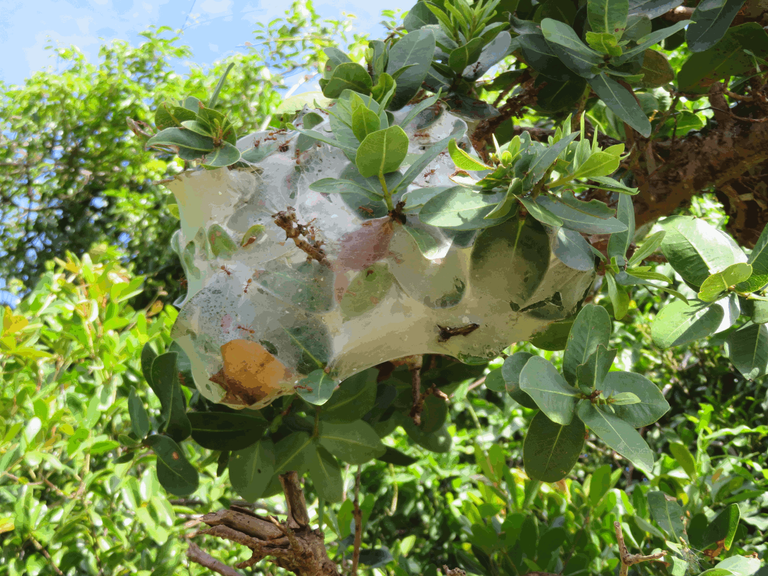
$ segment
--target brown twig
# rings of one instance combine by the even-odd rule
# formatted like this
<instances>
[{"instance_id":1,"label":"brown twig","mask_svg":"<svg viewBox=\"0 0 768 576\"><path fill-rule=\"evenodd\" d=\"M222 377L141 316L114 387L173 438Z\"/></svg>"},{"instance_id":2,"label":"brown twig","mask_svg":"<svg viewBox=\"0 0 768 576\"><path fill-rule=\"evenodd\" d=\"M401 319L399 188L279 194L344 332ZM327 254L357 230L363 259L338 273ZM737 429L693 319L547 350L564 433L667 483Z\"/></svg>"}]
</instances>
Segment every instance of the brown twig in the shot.
<instances>
[{"instance_id":1,"label":"brown twig","mask_svg":"<svg viewBox=\"0 0 768 576\"><path fill-rule=\"evenodd\" d=\"M660 552L652 555L630 554L629 553L624 540L621 526L619 522L614 522L614 526L617 538L621 563L620 572L620 576L627 576L629 566L647 561L657 560L666 555L666 552Z\"/></svg>"},{"instance_id":2,"label":"brown twig","mask_svg":"<svg viewBox=\"0 0 768 576\"><path fill-rule=\"evenodd\" d=\"M316 260L323 265L330 266L325 253L322 247L323 241L315 238L316 230L310 225L304 225L297 222L295 210L293 207L289 206L286 211L280 211L272 216L275 224L286 232L286 239L292 239L297 247L303 251L308 255L308 260Z\"/></svg>"},{"instance_id":3,"label":"brown twig","mask_svg":"<svg viewBox=\"0 0 768 576\"><path fill-rule=\"evenodd\" d=\"M359 504L359 495L361 471L361 467L359 465L356 475L354 495L354 510L353 515L355 522L355 532L353 548L352 570L351 572L352 576L357 576L362 536L362 513Z\"/></svg>"},{"instance_id":4,"label":"brown twig","mask_svg":"<svg viewBox=\"0 0 768 576\"><path fill-rule=\"evenodd\" d=\"M223 576L242 576L240 572L209 555L197 546L194 542L190 542L186 552L186 555L191 561L201 565Z\"/></svg>"}]
</instances>

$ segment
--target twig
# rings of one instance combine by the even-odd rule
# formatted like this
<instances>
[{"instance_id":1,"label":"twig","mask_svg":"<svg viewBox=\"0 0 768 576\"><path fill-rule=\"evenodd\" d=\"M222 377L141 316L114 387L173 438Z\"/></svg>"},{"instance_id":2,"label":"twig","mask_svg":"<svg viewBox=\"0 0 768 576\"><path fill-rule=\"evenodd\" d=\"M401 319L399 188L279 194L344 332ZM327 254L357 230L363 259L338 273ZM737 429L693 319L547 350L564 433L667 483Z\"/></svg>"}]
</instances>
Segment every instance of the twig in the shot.
<instances>
[{"instance_id":1,"label":"twig","mask_svg":"<svg viewBox=\"0 0 768 576\"><path fill-rule=\"evenodd\" d=\"M666 552L660 552L652 555L630 554L629 553L625 544L621 527L620 522L614 522L614 526L617 538L621 563L620 572L620 576L628 576L628 567L632 565L647 561L657 560L666 555Z\"/></svg>"},{"instance_id":2,"label":"twig","mask_svg":"<svg viewBox=\"0 0 768 576\"><path fill-rule=\"evenodd\" d=\"M186 555L190 560L224 576L242 576L240 572L218 560L214 558L199 548L194 542L190 542L186 552Z\"/></svg>"},{"instance_id":3,"label":"twig","mask_svg":"<svg viewBox=\"0 0 768 576\"><path fill-rule=\"evenodd\" d=\"M358 572L358 568L362 535L362 513L359 504L359 496L361 469L361 466L358 466L356 476L354 496L354 511L353 515L355 522L355 533L353 549L352 571L351 572L352 576L357 576Z\"/></svg>"}]
</instances>

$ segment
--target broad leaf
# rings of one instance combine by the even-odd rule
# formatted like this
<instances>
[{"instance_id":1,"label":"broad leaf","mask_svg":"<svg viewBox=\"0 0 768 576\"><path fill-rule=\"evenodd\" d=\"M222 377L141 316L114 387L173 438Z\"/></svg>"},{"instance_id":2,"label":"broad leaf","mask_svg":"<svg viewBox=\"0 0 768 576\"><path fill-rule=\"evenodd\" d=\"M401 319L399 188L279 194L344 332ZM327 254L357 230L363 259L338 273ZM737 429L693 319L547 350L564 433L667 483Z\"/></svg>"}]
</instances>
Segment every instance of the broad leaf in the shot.
<instances>
[{"instance_id":1,"label":"broad leaf","mask_svg":"<svg viewBox=\"0 0 768 576\"><path fill-rule=\"evenodd\" d=\"M505 383L506 390L513 399L526 408L537 408L537 404L533 400L528 394L521 390L520 385L520 373L530 358L535 355L527 352L518 352L513 355L506 358L501 369L501 373Z\"/></svg>"},{"instance_id":2,"label":"broad leaf","mask_svg":"<svg viewBox=\"0 0 768 576\"><path fill-rule=\"evenodd\" d=\"M380 129L380 122L379 115L365 106L360 104L352 113L352 121L351 128L356 138L361 142L370 134Z\"/></svg>"},{"instance_id":3,"label":"broad leaf","mask_svg":"<svg viewBox=\"0 0 768 576\"><path fill-rule=\"evenodd\" d=\"M620 371L607 373L604 381L599 385L605 396L626 393L633 393L640 399L640 403L636 404L613 406L616 416L636 428L647 426L657 421L671 408L661 392L655 384L640 374Z\"/></svg>"},{"instance_id":4,"label":"broad leaf","mask_svg":"<svg viewBox=\"0 0 768 576\"><path fill-rule=\"evenodd\" d=\"M697 478L697 468L695 459L691 453L685 445L679 442L670 442L670 452L677 462L691 479L694 480Z\"/></svg>"},{"instance_id":5,"label":"broad leaf","mask_svg":"<svg viewBox=\"0 0 768 576\"><path fill-rule=\"evenodd\" d=\"M296 387L297 393L306 401L313 405L319 406L326 404L328 400L332 395L337 384L321 367L313 371L300 381Z\"/></svg>"},{"instance_id":6,"label":"broad leaf","mask_svg":"<svg viewBox=\"0 0 768 576\"><path fill-rule=\"evenodd\" d=\"M451 157L458 169L474 171L487 170L493 169L492 167L486 165L478 159L474 158L462 149L457 146L455 139L453 139L449 142L448 149Z\"/></svg>"},{"instance_id":7,"label":"broad leaf","mask_svg":"<svg viewBox=\"0 0 768 576\"><path fill-rule=\"evenodd\" d=\"M577 381L577 370L597 349L599 345L608 346L612 328L611 320L607 311L601 306L589 304L584 306L578 315L569 334L568 341L563 359L563 375L568 382L574 385Z\"/></svg>"},{"instance_id":8,"label":"broad leaf","mask_svg":"<svg viewBox=\"0 0 768 576\"><path fill-rule=\"evenodd\" d=\"M649 49L645 51L642 67L639 71L644 75L640 83L643 88L654 88L666 85L674 81L675 77L675 72L664 54L655 50Z\"/></svg>"},{"instance_id":9,"label":"broad leaf","mask_svg":"<svg viewBox=\"0 0 768 576\"><path fill-rule=\"evenodd\" d=\"M687 542L684 524L684 513L681 507L673 500L669 500L667 496L663 492L657 491L650 491L647 495L649 509L652 517L667 534L670 540L677 542Z\"/></svg>"},{"instance_id":10,"label":"broad leaf","mask_svg":"<svg viewBox=\"0 0 768 576\"><path fill-rule=\"evenodd\" d=\"M329 452L343 461L352 464L362 464L383 455L385 448L379 437L371 426L362 420L346 423L337 423L324 421L320 423L319 432L319 441Z\"/></svg>"},{"instance_id":11,"label":"broad leaf","mask_svg":"<svg viewBox=\"0 0 768 576\"><path fill-rule=\"evenodd\" d=\"M651 336L655 344L662 348L678 346L703 338L715 333L723 320L724 314L722 307L697 301L691 301L687 304L678 300L664 306L651 325Z\"/></svg>"},{"instance_id":12,"label":"broad leaf","mask_svg":"<svg viewBox=\"0 0 768 576\"><path fill-rule=\"evenodd\" d=\"M614 114L642 135L646 137L650 136L651 130L651 124L632 93L616 81L608 77L605 73L600 73L589 81L592 88L598 96Z\"/></svg>"},{"instance_id":13,"label":"broad leaf","mask_svg":"<svg viewBox=\"0 0 768 576\"><path fill-rule=\"evenodd\" d=\"M638 45L624 52L624 54L613 61L616 66L620 66L635 57L645 52L645 50L658 43L670 36L683 29L690 24L690 20L684 20L667 27L659 29L638 40Z\"/></svg>"},{"instance_id":14,"label":"broad leaf","mask_svg":"<svg viewBox=\"0 0 768 576\"><path fill-rule=\"evenodd\" d=\"M366 95L370 94L372 86L372 81L366 69L358 63L350 62L340 64L334 68L331 76L323 87L323 94L329 98L338 98L344 90L351 90Z\"/></svg>"},{"instance_id":15,"label":"broad leaf","mask_svg":"<svg viewBox=\"0 0 768 576\"><path fill-rule=\"evenodd\" d=\"M485 216L493 210L504 197L504 193L494 194L481 194L460 186L455 186L444 191L429 200L423 207L419 213L419 218L423 223L442 228L449 228L457 230L469 230L487 228L499 224L499 219L486 220Z\"/></svg>"},{"instance_id":16,"label":"broad leaf","mask_svg":"<svg viewBox=\"0 0 768 576\"><path fill-rule=\"evenodd\" d=\"M618 169L620 162L620 157L603 151L599 151L591 154L587 160L579 166L572 176L574 178L592 178L610 175Z\"/></svg>"},{"instance_id":17,"label":"broad leaf","mask_svg":"<svg viewBox=\"0 0 768 576\"><path fill-rule=\"evenodd\" d=\"M157 476L161 484L169 493L179 496L189 495L197 489L199 480L197 471L187 460L179 445L170 437L162 435L151 435L146 439L145 444L151 447L157 455Z\"/></svg>"},{"instance_id":18,"label":"broad leaf","mask_svg":"<svg viewBox=\"0 0 768 576\"><path fill-rule=\"evenodd\" d=\"M210 412L190 412L188 416L192 427L192 438L203 447L212 450L227 450L234 451L246 448L257 442L268 427L268 423L265 419L238 413Z\"/></svg>"},{"instance_id":19,"label":"broad leaf","mask_svg":"<svg viewBox=\"0 0 768 576\"><path fill-rule=\"evenodd\" d=\"M150 426L147 412L141 400L137 395L135 389L132 388L129 394L128 406L131 419L131 428L135 435L140 439L144 439L149 431Z\"/></svg>"},{"instance_id":20,"label":"broad leaf","mask_svg":"<svg viewBox=\"0 0 768 576\"><path fill-rule=\"evenodd\" d=\"M355 162L360 174L365 177L377 176L396 171L402 163L407 154L409 141L408 137L400 126L393 126L383 130L379 130L368 135L361 143L357 151Z\"/></svg>"},{"instance_id":21,"label":"broad leaf","mask_svg":"<svg viewBox=\"0 0 768 576\"><path fill-rule=\"evenodd\" d=\"M768 34L757 22L749 22L728 29L722 39L716 44L707 50L693 54L683 65L677 75L678 89L683 92L705 93L713 83L718 82L727 77L731 77L745 74L754 68L754 58L745 52L745 48L760 58L768 58Z\"/></svg>"},{"instance_id":22,"label":"broad leaf","mask_svg":"<svg viewBox=\"0 0 768 576\"><path fill-rule=\"evenodd\" d=\"M750 323L729 335L727 340L729 356L733 364L745 378L752 380L764 376L768 370L768 326L764 324L754 324Z\"/></svg>"},{"instance_id":23,"label":"broad leaf","mask_svg":"<svg viewBox=\"0 0 768 576\"><path fill-rule=\"evenodd\" d=\"M300 474L307 470L307 459L314 447L314 443L310 435L305 432L294 432L282 439L274 446L275 462L275 473L281 474L291 470L296 471Z\"/></svg>"},{"instance_id":24,"label":"broad leaf","mask_svg":"<svg viewBox=\"0 0 768 576\"><path fill-rule=\"evenodd\" d=\"M386 262L377 262L358 273L352 280L343 295L340 302L340 309L345 318L350 319L359 316L372 309L384 298L391 288L394 277Z\"/></svg>"},{"instance_id":25,"label":"broad leaf","mask_svg":"<svg viewBox=\"0 0 768 576\"><path fill-rule=\"evenodd\" d=\"M741 249L727 236L711 225L700 219L684 216L676 216L664 220L662 226L666 231L662 246L662 252L674 269L689 283L694 286L701 286L702 282L713 273L739 262L746 262L747 258Z\"/></svg>"},{"instance_id":26,"label":"broad leaf","mask_svg":"<svg viewBox=\"0 0 768 576\"><path fill-rule=\"evenodd\" d=\"M581 453L584 443L585 430L584 425L579 419L574 419L569 425L564 426L551 421L543 412L538 412L528 428L523 449L523 457L526 474L532 478L544 482L556 482L565 478L576 463Z\"/></svg>"},{"instance_id":27,"label":"broad leaf","mask_svg":"<svg viewBox=\"0 0 768 576\"><path fill-rule=\"evenodd\" d=\"M612 365L616 355L617 349L609 349L600 343L597 348L587 359L585 363L578 366L576 371L577 375L577 382L580 389L585 393L591 393L591 391L599 388L603 389L602 384Z\"/></svg>"},{"instance_id":28,"label":"broad leaf","mask_svg":"<svg viewBox=\"0 0 768 576\"><path fill-rule=\"evenodd\" d=\"M570 69L577 74L585 78L593 78L596 73L596 67L603 62L602 56L582 42L572 27L567 24L548 18L544 18L541 23L541 29L548 44L561 61Z\"/></svg>"},{"instance_id":29,"label":"broad leaf","mask_svg":"<svg viewBox=\"0 0 768 576\"><path fill-rule=\"evenodd\" d=\"M378 373L375 369L369 369L354 375L343 381L330 400L324 405L320 415L321 419L325 421L342 422L352 422L361 418L373 408L376 400L377 391L376 380Z\"/></svg>"},{"instance_id":30,"label":"broad leaf","mask_svg":"<svg viewBox=\"0 0 768 576\"><path fill-rule=\"evenodd\" d=\"M371 189L356 182L349 180L345 180L330 178L324 178L314 182L308 187L313 191L330 194L336 193L343 194L360 194L373 201L377 202L383 200L383 194L379 191Z\"/></svg>"},{"instance_id":31,"label":"broad leaf","mask_svg":"<svg viewBox=\"0 0 768 576\"><path fill-rule=\"evenodd\" d=\"M527 170L523 183L524 188L529 189L540 180L551 166L572 141L580 134L576 132L562 138L556 143L548 147L533 160Z\"/></svg>"},{"instance_id":32,"label":"broad leaf","mask_svg":"<svg viewBox=\"0 0 768 576\"><path fill-rule=\"evenodd\" d=\"M752 275L752 266L746 263L737 263L729 266L720 272L716 272L705 279L702 284L698 293L698 298L705 302L713 302L721 298L723 293L727 291L733 286L747 280Z\"/></svg>"},{"instance_id":33,"label":"broad leaf","mask_svg":"<svg viewBox=\"0 0 768 576\"><path fill-rule=\"evenodd\" d=\"M572 192L564 192L559 196L538 196L535 201L538 205L552 213L563 222L563 226L575 231L591 234L615 233L627 230L626 225L613 217L614 211L598 200L593 200L586 202L576 199Z\"/></svg>"},{"instance_id":34,"label":"broad leaf","mask_svg":"<svg viewBox=\"0 0 768 576\"><path fill-rule=\"evenodd\" d=\"M697 6L691 18L692 22L686 30L686 39L688 47L692 52L701 52L710 48L722 39L745 0L702 0Z\"/></svg>"},{"instance_id":35,"label":"broad leaf","mask_svg":"<svg viewBox=\"0 0 768 576\"><path fill-rule=\"evenodd\" d=\"M558 424L567 425L571 423L579 396L578 390L570 386L550 362L540 356L533 356L528 360L520 374L520 389L531 397L536 404L549 419Z\"/></svg>"},{"instance_id":36,"label":"broad leaf","mask_svg":"<svg viewBox=\"0 0 768 576\"><path fill-rule=\"evenodd\" d=\"M617 416L609 413L605 407L597 407L585 400L579 403L577 411L578 416L586 426L598 436L605 444L632 462L636 466L648 474L653 469L653 454L647 444L634 427Z\"/></svg>"},{"instance_id":37,"label":"broad leaf","mask_svg":"<svg viewBox=\"0 0 768 576\"><path fill-rule=\"evenodd\" d=\"M235 491L243 498L249 501L257 501L265 491L275 472L275 448L273 442L269 439L262 439L256 444L247 448L232 453L229 462L229 477Z\"/></svg>"},{"instance_id":38,"label":"broad leaf","mask_svg":"<svg viewBox=\"0 0 768 576\"><path fill-rule=\"evenodd\" d=\"M394 97L390 105L390 109L398 110L408 103L418 91L426 78L432 62L432 57L435 50L435 39L432 31L421 29L408 34L397 42L390 50L387 71L390 75L394 72L406 66L410 66L398 78Z\"/></svg>"},{"instance_id":39,"label":"broad leaf","mask_svg":"<svg viewBox=\"0 0 768 576\"><path fill-rule=\"evenodd\" d=\"M157 146L176 146L195 151L204 152L208 152L214 148L213 139L209 137L203 136L182 128L167 128L152 136L145 144L145 148Z\"/></svg>"},{"instance_id":40,"label":"broad leaf","mask_svg":"<svg viewBox=\"0 0 768 576\"><path fill-rule=\"evenodd\" d=\"M620 41L626 27L629 8L629 4L628 0L588 0L587 5L587 17L593 32L610 34Z\"/></svg>"},{"instance_id":41,"label":"broad leaf","mask_svg":"<svg viewBox=\"0 0 768 576\"><path fill-rule=\"evenodd\" d=\"M595 257L588 242L578 232L565 228L559 228L554 239L552 246L552 251L558 259L571 269L583 271L593 270L595 267Z\"/></svg>"},{"instance_id":42,"label":"broad leaf","mask_svg":"<svg viewBox=\"0 0 768 576\"><path fill-rule=\"evenodd\" d=\"M748 279L737 286L737 290L745 292L753 292L759 290L768 284L768 225L763 230L748 258L747 262L752 266L752 274Z\"/></svg>"},{"instance_id":43,"label":"broad leaf","mask_svg":"<svg viewBox=\"0 0 768 576\"><path fill-rule=\"evenodd\" d=\"M164 429L174 440L181 441L188 437L191 432L191 425L186 413L186 403L180 387L176 365L177 353L169 352L156 357L152 363L150 385L160 400L162 407L162 415L165 421Z\"/></svg>"},{"instance_id":44,"label":"broad leaf","mask_svg":"<svg viewBox=\"0 0 768 576\"><path fill-rule=\"evenodd\" d=\"M314 451L310 450L307 457L307 466L315 488L320 496L328 502L341 502L343 493L343 480L340 466L334 457L326 450L322 446L316 445Z\"/></svg>"},{"instance_id":45,"label":"broad leaf","mask_svg":"<svg viewBox=\"0 0 768 576\"><path fill-rule=\"evenodd\" d=\"M740 519L740 510L738 504L730 504L712 520L704 533L701 544L702 548L721 542L723 546L726 550L730 550L734 540Z\"/></svg>"},{"instance_id":46,"label":"broad leaf","mask_svg":"<svg viewBox=\"0 0 768 576\"><path fill-rule=\"evenodd\" d=\"M607 249L608 258L616 257L625 258L634 238L635 228L635 216L633 204L631 196L625 195L619 195L617 210L617 217L620 222L624 223L627 227L627 231L612 234L609 241Z\"/></svg>"},{"instance_id":47,"label":"broad leaf","mask_svg":"<svg viewBox=\"0 0 768 576\"><path fill-rule=\"evenodd\" d=\"M508 55L512 44L512 40L509 32L503 29L493 40L484 46L476 62L463 71L463 77L468 80L476 80L483 76L488 70Z\"/></svg>"}]
</instances>

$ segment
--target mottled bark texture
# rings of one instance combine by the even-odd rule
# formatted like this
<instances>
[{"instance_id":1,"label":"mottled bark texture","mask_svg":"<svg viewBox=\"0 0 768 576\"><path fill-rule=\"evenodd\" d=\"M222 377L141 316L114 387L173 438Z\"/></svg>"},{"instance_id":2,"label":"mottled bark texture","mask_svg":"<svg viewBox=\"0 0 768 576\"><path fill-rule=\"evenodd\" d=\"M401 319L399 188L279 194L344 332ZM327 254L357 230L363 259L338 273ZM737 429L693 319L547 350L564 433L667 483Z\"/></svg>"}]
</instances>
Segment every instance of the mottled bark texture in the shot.
<instances>
[{"instance_id":1,"label":"mottled bark texture","mask_svg":"<svg viewBox=\"0 0 768 576\"><path fill-rule=\"evenodd\" d=\"M322 530L312 530L299 477L295 471L280 476L286 499L288 513L285 522L279 522L271 516L267 517L260 516L246 509L237 507L205 515L200 519L210 527L200 532L236 542L251 549L252 557L236 567L241 568L249 567L266 558L278 566L299 576L340 576L337 566L328 558ZM192 544L189 558L216 571L222 563L218 562L215 569L209 561L210 557ZM237 573L229 567L230 572L218 572L229 575Z\"/></svg>"}]
</instances>

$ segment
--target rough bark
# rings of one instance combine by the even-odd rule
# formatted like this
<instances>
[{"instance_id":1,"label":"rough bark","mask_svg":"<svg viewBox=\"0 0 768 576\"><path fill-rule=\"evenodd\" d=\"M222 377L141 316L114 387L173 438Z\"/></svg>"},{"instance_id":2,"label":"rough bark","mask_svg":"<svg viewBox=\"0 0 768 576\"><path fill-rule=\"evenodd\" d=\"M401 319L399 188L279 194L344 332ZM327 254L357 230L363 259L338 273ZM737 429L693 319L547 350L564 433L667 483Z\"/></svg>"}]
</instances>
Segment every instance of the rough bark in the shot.
<instances>
[{"instance_id":1,"label":"rough bark","mask_svg":"<svg viewBox=\"0 0 768 576\"><path fill-rule=\"evenodd\" d=\"M200 532L235 542L251 549L252 557L236 567L241 568L249 567L266 558L278 566L299 576L340 576L337 566L328 558L322 530L312 530L309 524L309 517L298 474L292 471L280 476L286 499L288 514L285 522L279 522L272 517L262 517L244 508L236 507L205 515L200 520L210 527ZM192 544L188 553L190 559L213 569L211 561L217 562ZM230 568L231 572L219 572L227 575L237 573Z\"/></svg>"}]
</instances>

